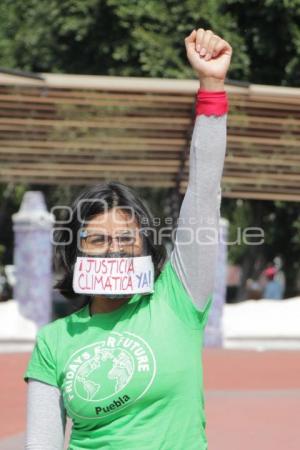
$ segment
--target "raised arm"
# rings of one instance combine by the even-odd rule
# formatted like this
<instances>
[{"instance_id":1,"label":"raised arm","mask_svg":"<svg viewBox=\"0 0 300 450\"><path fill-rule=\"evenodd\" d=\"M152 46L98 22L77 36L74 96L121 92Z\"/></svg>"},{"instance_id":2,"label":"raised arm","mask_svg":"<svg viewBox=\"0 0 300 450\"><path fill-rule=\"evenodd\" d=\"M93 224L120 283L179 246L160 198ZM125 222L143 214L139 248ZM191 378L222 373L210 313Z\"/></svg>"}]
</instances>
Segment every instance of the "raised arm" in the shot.
<instances>
[{"instance_id":1,"label":"raised arm","mask_svg":"<svg viewBox=\"0 0 300 450\"><path fill-rule=\"evenodd\" d=\"M200 81L200 88L197 94L196 111L196 118L191 142L189 166L190 167L188 185L181 207L176 234L174 248L171 254L171 263L193 301L197 309L201 311L205 308L208 298L213 292L217 258L221 196L221 180L226 150L226 127L228 106L226 93L224 89L224 81L230 62L232 50L228 43L208 30L201 29L190 34L185 41L188 58L193 68L197 71Z\"/></svg>"}]
</instances>

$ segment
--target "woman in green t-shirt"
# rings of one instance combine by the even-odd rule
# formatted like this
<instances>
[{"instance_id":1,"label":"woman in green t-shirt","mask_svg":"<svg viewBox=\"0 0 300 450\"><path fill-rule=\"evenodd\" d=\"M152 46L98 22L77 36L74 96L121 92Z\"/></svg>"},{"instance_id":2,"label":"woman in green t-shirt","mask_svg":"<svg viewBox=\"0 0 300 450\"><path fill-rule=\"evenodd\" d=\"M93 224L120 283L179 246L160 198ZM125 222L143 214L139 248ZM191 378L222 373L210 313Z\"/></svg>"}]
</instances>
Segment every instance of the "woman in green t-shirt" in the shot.
<instances>
[{"instance_id":1,"label":"woman in green t-shirt","mask_svg":"<svg viewBox=\"0 0 300 450\"><path fill-rule=\"evenodd\" d=\"M72 430L68 450L102 449L125 450L207 450L202 373L201 351L204 331L213 294L217 255L221 196L221 181L226 149L226 126L228 107L224 84L232 53L231 45L209 30L199 29L193 31L185 40L188 60L197 73L200 81L200 88L197 94L196 116L190 150L189 177L186 193L181 206L173 250L168 260L153 218L145 205L132 189L120 183L110 182L87 188L71 204L70 239L62 232L56 249L57 261L62 277L58 284L59 290L77 306L72 314L54 321L39 329L33 351L24 376L28 384L26 450L63 450L66 416L72 419ZM82 293L85 300L79 307L76 298Z\"/></svg>"}]
</instances>

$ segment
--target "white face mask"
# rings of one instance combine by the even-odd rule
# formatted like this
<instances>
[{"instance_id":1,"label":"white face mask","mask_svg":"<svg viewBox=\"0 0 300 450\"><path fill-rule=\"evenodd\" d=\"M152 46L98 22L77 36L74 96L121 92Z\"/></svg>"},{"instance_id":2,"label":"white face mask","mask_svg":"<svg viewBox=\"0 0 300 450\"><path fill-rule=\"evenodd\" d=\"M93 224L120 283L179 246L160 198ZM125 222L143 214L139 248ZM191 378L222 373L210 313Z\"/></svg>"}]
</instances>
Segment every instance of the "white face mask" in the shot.
<instances>
[{"instance_id":1,"label":"white face mask","mask_svg":"<svg viewBox=\"0 0 300 450\"><path fill-rule=\"evenodd\" d=\"M116 299L119 294L120 298L125 295L128 296L138 293L152 293L154 290L154 267L151 255L146 256L116 257L101 257L93 256L77 257L73 274L73 288L74 292L87 295L100 294Z\"/></svg>"}]
</instances>

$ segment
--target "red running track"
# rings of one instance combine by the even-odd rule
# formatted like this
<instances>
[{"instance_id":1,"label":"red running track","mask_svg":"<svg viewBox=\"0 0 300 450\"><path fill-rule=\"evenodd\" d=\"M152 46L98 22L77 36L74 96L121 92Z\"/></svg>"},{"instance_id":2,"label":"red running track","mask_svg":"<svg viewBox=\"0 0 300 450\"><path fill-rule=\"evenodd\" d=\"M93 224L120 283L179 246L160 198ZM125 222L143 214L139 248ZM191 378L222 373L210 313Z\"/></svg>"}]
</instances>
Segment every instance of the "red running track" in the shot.
<instances>
[{"instance_id":1,"label":"red running track","mask_svg":"<svg viewBox=\"0 0 300 450\"><path fill-rule=\"evenodd\" d=\"M204 355L204 377L206 397L207 427L209 450L300 450L300 351L279 352L275 351L260 352L227 350L205 350Z\"/></svg>"},{"instance_id":2,"label":"red running track","mask_svg":"<svg viewBox=\"0 0 300 450\"><path fill-rule=\"evenodd\" d=\"M209 450L300 450L300 351L270 351L264 352L206 349L203 356L206 405L207 429L209 444ZM29 358L29 353L0 354L1 381L0 392L1 403L0 416L0 450L23 450L22 442L25 425L26 403L26 385L22 378Z\"/></svg>"}]
</instances>

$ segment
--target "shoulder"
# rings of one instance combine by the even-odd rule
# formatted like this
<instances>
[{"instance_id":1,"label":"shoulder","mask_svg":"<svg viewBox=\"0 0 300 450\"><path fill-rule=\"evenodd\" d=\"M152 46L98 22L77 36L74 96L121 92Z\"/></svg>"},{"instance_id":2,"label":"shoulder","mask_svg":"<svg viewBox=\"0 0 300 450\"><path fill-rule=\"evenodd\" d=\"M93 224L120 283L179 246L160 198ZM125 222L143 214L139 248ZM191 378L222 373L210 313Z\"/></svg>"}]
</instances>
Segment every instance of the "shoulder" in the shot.
<instances>
[{"instance_id":1,"label":"shoulder","mask_svg":"<svg viewBox=\"0 0 300 450\"><path fill-rule=\"evenodd\" d=\"M52 340L63 332L68 329L69 325L79 322L82 316L83 308L82 308L68 315L54 320L40 327L37 333L37 337L47 341Z\"/></svg>"},{"instance_id":2,"label":"shoulder","mask_svg":"<svg viewBox=\"0 0 300 450\"><path fill-rule=\"evenodd\" d=\"M52 336L60 329L63 324L65 318L59 318L57 319L52 321L40 327L37 332L37 338L46 339Z\"/></svg>"},{"instance_id":3,"label":"shoulder","mask_svg":"<svg viewBox=\"0 0 300 450\"><path fill-rule=\"evenodd\" d=\"M167 259L164 264L159 275L155 281L154 287L155 289L155 293L165 294L171 290L173 289L174 285L178 287L178 283L180 288L180 281L177 276L177 275L174 270L172 265L170 259Z\"/></svg>"},{"instance_id":4,"label":"shoulder","mask_svg":"<svg viewBox=\"0 0 300 450\"><path fill-rule=\"evenodd\" d=\"M171 261L169 258L165 263L163 268L155 284L155 296L163 302L168 304L177 316L182 321L191 328L203 330L207 322L208 316L212 302L212 295L207 297L204 309L200 310L196 308L190 295L187 291L184 285L173 266Z\"/></svg>"}]
</instances>

